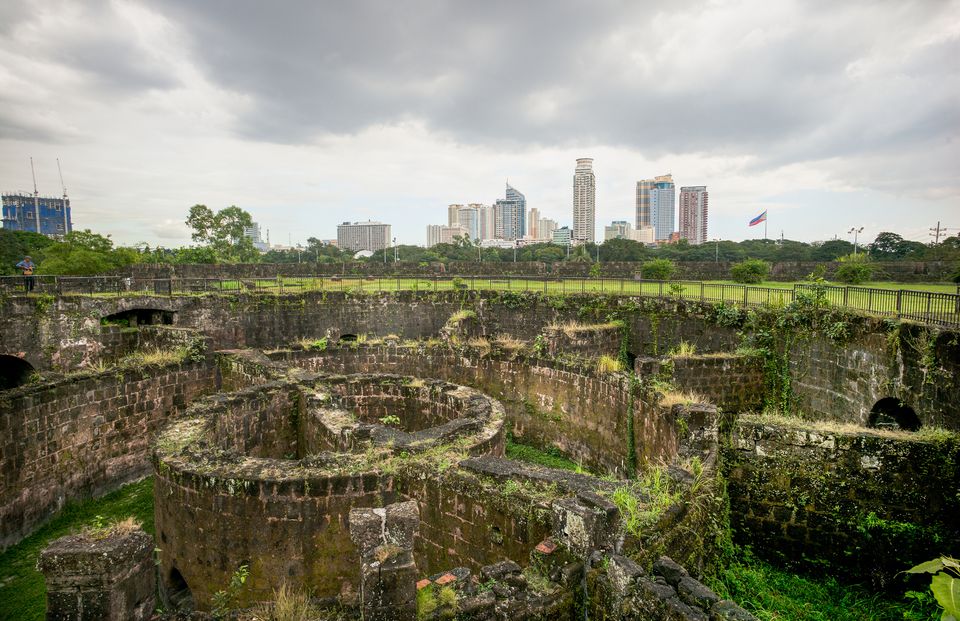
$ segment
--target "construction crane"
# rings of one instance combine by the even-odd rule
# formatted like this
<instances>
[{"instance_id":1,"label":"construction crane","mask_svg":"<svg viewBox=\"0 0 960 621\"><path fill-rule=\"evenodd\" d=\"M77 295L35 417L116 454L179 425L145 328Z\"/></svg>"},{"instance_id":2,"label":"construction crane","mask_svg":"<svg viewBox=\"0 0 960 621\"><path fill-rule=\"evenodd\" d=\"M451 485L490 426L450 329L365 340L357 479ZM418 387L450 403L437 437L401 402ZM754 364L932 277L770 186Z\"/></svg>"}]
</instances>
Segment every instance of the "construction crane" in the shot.
<instances>
[{"instance_id":1,"label":"construction crane","mask_svg":"<svg viewBox=\"0 0 960 621\"><path fill-rule=\"evenodd\" d=\"M31 171L34 188L33 198L34 196L34 213L37 233L41 233L41 231L39 201L39 196L37 186L34 164L32 156L30 158Z\"/></svg>"},{"instance_id":2,"label":"construction crane","mask_svg":"<svg viewBox=\"0 0 960 621\"><path fill-rule=\"evenodd\" d=\"M63 193L62 197L63 201L63 221L64 219L63 227L64 235L70 232L68 212L68 197L62 174L62 170L59 158L56 158L59 176L61 183Z\"/></svg>"}]
</instances>

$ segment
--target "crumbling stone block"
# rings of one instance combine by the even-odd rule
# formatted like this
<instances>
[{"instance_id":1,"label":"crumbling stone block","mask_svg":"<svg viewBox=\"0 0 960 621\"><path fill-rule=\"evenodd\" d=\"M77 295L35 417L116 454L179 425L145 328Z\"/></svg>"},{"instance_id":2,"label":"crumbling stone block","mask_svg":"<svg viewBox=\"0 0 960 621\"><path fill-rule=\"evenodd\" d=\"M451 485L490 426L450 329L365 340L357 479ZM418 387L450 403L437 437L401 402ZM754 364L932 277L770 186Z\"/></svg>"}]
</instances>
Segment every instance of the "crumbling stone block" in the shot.
<instances>
[{"instance_id":1,"label":"crumbling stone block","mask_svg":"<svg viewBox=\"0 0 960 621\"><path fill-rule=\"evenodd\" d=\"M576 497L563 499L554 503L552 507L554 518L554 537L575 555L584 558L597 549L613 549L619 535L619 512L616 505L600 495L590 492L580 492Z\"/></svg>"},{"instance_id":2,"label":"crumbling stone block","mask_svg":"<svg viewBox=\"0 0 960 621\"><path fill-rule=\"evenodd\" d=\"M413 554L413 540L419 529L419 514L416 501L408 501L383 508L365 509L352 509L350 513L350 538L360 551L361 563L361 596L364 618L376 621L416 617L417 569Z\"/></svg>"},{"instance_id":3,"label":"crumbling stone block","mask_svg":"<svg viewBox=\"0 0 960 621\"><path fill-rule=\"evenodd\" d=\"M733 602L729 600L721 600L711 607L709 621L758 621L756 617Z\"/></svg>"},{"instance_id":4,"label":"crumbling stone block","mask_svg":"<svg viewBox=\"0 0 960 621\"><path fill-rule=\"evenodd\" d=\"M149 619L155 607L156 580L152 553L154 546L152 537L139 528L126 530L116 529L105 532L103 537L84 534L61 537L48 545L40 554L38 568L45 576L47 592L47 621L91 621L95 620L134 621Z\"/></svg>"},{"instance_id":5,"label":"crumbling stone block","mask_svg":"<svg viewBox=\"0 0 960 621\"><path fill-rule=\"evenodd\" d=\"M685 569L670 558L666 556L662 556L655 561L652 568L655 575L664 577L669 584L675 586L679 583L681 579L689 575Z\"/></svg>"}]
</instances>

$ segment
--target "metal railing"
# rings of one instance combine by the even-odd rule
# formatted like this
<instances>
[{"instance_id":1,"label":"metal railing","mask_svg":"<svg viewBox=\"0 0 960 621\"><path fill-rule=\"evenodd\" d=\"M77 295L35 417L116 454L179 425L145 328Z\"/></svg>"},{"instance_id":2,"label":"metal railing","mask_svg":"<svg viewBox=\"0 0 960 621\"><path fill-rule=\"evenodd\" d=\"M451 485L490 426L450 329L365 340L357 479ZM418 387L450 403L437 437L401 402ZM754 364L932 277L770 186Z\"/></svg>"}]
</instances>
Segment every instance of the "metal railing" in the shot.
<instances>
[{"instance_id":1,"label":"metal railing","mask_svg":"<svg viewBox=\"0 0 960 621\"><path fill-rule=\"evenodd\" d=\"M82 277L60 276L33 276L32 294L97 296L152 295L172 296L246 292L284 294L308 291L392 292L399 291L491 290L514 292L538 292L546 294L593 293L670 298L708 302L724 302L743 306L784 305L792 302L803 292L810 292L815 285L798 283L789 287L768 287L695 281L664 281L612 278L586 278L439 276L405 277L345 276L252 278L179 278L147 279L110 276ZM950 327L960 327L960 286L956 293L827 285L822 288L831 305L883 316L897 317ZM26 292L26 282L23 276L0 276L0 293L8 295Z\"/></svg>"}]
</instances>

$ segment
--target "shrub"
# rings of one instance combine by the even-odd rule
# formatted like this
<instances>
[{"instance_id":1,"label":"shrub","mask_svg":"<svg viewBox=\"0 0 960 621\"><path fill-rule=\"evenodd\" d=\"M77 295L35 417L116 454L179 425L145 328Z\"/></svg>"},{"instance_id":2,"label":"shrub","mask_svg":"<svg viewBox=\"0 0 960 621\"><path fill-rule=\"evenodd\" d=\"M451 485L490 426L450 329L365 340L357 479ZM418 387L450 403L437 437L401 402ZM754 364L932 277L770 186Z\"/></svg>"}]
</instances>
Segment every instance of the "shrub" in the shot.
<instances>
[{"instance_id":1,"label":"shrub","mask_svg":"<svg viewBox=\"0 0 960 621\"><path fill-rule=\"evenodd\" d=\"M747 284L755 284L763 282L769 274L770 270L770 265L765 261L758 259L747 259L731 267L731 277L735 282Z\"/></svg>"},{"instance_id":2,"label":"shrub","mask_svg":"<svg viewBox=\"0 0 960 621\"><path fill-rule=\"evenodd\" d=\"M674 262L668 259L656 259L642 263L641 272L643 278L655 280L669 280L674 273L676 268Z\"/></svg>"},{"instance_id":3,"label":"shrub","mask_svg":"<svg viewBox=\"0 0 960 621\"><path fill-rule=\"evenodd\" d=\"M840 264L834 275L836 280L849 284L860 284L871 279L873 268L868 257L864 254L851 254L838 259Z\"/></svg>"}]
</instances>

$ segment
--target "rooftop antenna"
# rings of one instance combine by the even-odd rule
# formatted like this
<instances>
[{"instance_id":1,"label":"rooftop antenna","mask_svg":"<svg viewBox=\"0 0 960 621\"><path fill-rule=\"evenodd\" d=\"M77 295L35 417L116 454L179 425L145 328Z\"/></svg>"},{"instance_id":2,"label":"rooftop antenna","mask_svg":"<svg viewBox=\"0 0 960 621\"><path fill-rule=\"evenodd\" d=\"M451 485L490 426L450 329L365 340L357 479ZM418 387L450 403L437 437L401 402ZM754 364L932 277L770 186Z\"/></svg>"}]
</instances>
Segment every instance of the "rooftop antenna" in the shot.
<instances>
[{"instance_id":1,"label":"rooftop antenna","mask_svg":"<svg viewBox=\"0 0 960 621\"><path fill-rule=\"evenodd\" d=\"M62 170L59 158L56 158L59 176L63 192L62 198L63 202L62 208L63 214L63 233L66 234L70 232L68 209L69 200L68 199L67 190L63 181Z\"/></svg>"},{"instance_id":2,"label":"rooftop antenna","mask_svg":"<svg viewBox=\"0 0 960 621\"><path fill-rule=\"evenodd\" d=\"M37 233L41 233L39 206L39 197L36 180L35 170L32 155L30 158L31 170L34 187L34 211L36 230Z\"/></svg>"}]
</instances>

